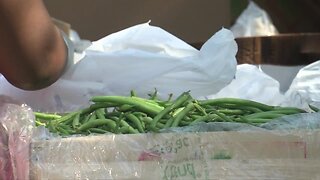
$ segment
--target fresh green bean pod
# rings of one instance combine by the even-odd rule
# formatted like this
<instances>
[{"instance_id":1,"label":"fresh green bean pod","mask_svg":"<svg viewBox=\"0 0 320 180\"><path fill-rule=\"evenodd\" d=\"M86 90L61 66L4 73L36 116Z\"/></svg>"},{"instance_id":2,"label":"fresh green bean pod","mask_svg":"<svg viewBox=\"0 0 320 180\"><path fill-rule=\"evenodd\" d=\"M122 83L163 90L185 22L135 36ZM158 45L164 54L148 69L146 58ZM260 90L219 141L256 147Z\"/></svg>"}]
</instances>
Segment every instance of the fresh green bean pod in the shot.
<instances>
[{"instance_id":1,"label":"fresh green bean pod","mask_svg":"<svg viewBox=\"0 0 320 180\"><path fill-rule=\"evenodd\" d=\"M75 129L79 127L80 125L80 113L79 113L75 115L72 123L73 128L75 128Z\"/></svg>"},{"instance_id":2,"label":"fresh green bean pod","mask_svg":"<svg viewBox=\"0 0 320 180\"><path fill-rule=\"evenodd\" d=\"M130 132L129 128L130 130L129 126L124 126L122 127L117 131L122 134L129 133L134 134L139 133L134 131L133 133L132 131Z\"/></svg>"},{"instance_id":3,"label":"fresh green bean pod","mask_svg":"<svg viewBox=\"0 0 320 180\"><path fill-rule=\"evenodd\" d=\"M98 119L104 119L105 117L105 112L104 108L98 108L100 109L96 109L95 113Z\"/></svg>"},{"instance_id":4,"label":"fresh green bean pod","mask_svg":"<svg viewBox=\"0 0 320 180\"><path fill-rule=\"evenodd\" d=\"M80 123L83 123L81 124L88 122L90 118L92 115L93 114L87 114L89 115L85 115L81 120L80 118Z\"/></svg>"},{"instance_id":5,"label":"fresh green bean pod","mask_svg":"<svg viewBox=\"0 0 320 180\"><path fill-rule=\"evenodd\" d=\"M281 114L277 112L269 112L271 111L267 112L269 111L266 112L256 113L244 116L243 117L247 119L254 118L272 119L280 117L285 115L286 114Z\"/></svg>"},{"instance_id":6,"label":"fresh green bean pod","mask_svg":"<svg viewBox=\"0 0 320 180\"><path fill-rule=\"evenodd\" d=\"M36 126L46 126L46 124L36 120L35 123Z\"/></svg>"},{"instance_id":7,"label":"fresh green bean pod","mask_svg":"<svg viewBox=\"0 0 320 180\"><path fill-rule=\"evenodd\" d=\"M94 119L96 120L92 120L86 123L81 125L78 129L80 131L85 131L91 128L93 128L101 126L106 125L112 129L114 129L116 127L116 123L112 120L108 119Z\"/></svg>"},{"instance_id":8,"label":"fresh green bean pod","mask_svg":"<svg viewBox=\"0 0 320 180\"><path fill-rule=\"evenodd\" d=\"M320 109L310 104L308 105L311 110L315 112L320 112Z\"/></svg>"},{"instance_id":9,"label":"fresh green bean pod","mask_svg":"<svg viewBox=\"0 0 320 180\"><path fill-rule=\"evenodd\" d=\"M234 104L220 104L218 105L217 105L213 108L208 108L207 111L218 110L228 108L226 109L235 110L242 110L248 113L254 113L263 112L265 111L258 108L249 106L241 106Z\"/></svg>"},{"instance_id":10,"label":"fresh green bean pod","mask_svg":"<svg viewBox=\"0 0 320 180\"><path fill-rule=\"evenodd\" d=\"M189 126L190 124L190 122L184 121L183 120L179 122L179 127L185 126Z\"/></svg>"},{"instance_id":11,"label":"fresh green bean pod","mask_svg":"<svg viewBox=\"0 0 320 180\"><path fill-rule=\"evenodd\" d=\"M122 104L124 105L119 106L118 109L119 111L124 112L130 111L134 109L134 105Z\"/></svg>"},{"instance_id":12,"label":"fresh green bean pod","mask_svg":"<svg viewBox=\"0 0 320 180\"><path fill-rule=\"evenodd\" d=\"M220 117L223 121L229 122L233 122L232 118L228 116L227 116L224 114L217 111L216 110L215 114Z\"/></svg>"},{"instance_id":13,"label":"fresh green bean pod","mask_svg":"<svg viewBox=\"0 0 320 180\"><path fill-rule=\"evenodd\" d=\"M151 124L153 119L149 117L143 117L141 118L144 123L145 121L146 127L147 128L150 126L147 126ZM164 128L165 125L163 123L159 122L158 122L156 126L157 129L161 129Z\"/></svg>"},{"instance_id":14,"label":"fresh green bean pod","mask_svg":"<svg viewBox=\"0 0 320 180\"><path fill-rule=\"evenodd\" d=\"M267 111L271 110L275 107L271 106L257 102L249 100L244 99L232 98L218 98L220 99L215 99L203 100L199 101L199 104L202 105L211 105L228 104L234 104L240 106L248 106L255 107L262 110Z\"/></svg>"},{"instance_id":15,"label":"fresh green bean pod","mask_svg":"<svg viewBox=\"0 0 320 180\"><path fill-rule=\"evenodd\" d=\"M159 120L170 112L180 107L181 107L182 104L190 99L191 97L189 93L190 92L185 92L183 93L169 106L165 108L161 111L154 117L153 121L150 126L150 127L155 128L157 123L158 123Z\"/></svg>"},{"instance_id":16,"label":"fresh green bean pod","mask_svg":"<svg viewBox=\"0 0 320 180\"><path fill-rule=\"evenodd\" d=\"M42 113L38 112L34 112L35 117L42 120L52 120L61 118L61 116L59 115L54 114Z\"/></svg>"},{"instance_id":17,"label":"fresh green bean pod","mask_svg":"<svg viewBox=\"0 0 320 180\"><path fill-rule=\"evenodd\" d=\"M172 122L171 127L176 127L178 126L180 121L185 117L188 112L195 108L194 104L195 103L191 102L175 117L174 116L173 123ZM166 125L167 127L167 124Z\"/></svg>"},{"instance_id":18,"label":"fresh green bean pod","mask_svg":"<svg viewBox=\"0 0 320 180\"><path fill-rule=\"evenodd\" d=\"M58 134L65 136L67 136L71 134L66 130L60 126L59 126L57 127L56 127Z\"/></svg>"},{"instance_id":19,"label":"fresh green bean pod","mask_svg":"<svg viewBox=\"0 0 320 180\"><path fill-rule=\"evenodd\" d=\"M201 107L198 103L194 103L195 108L203 115L206 116L207 114L204 108Z\"/></svg>"},{"instance_id":20,"label":"fresh green bean pod","mask_svg":"<svg viewBox=\"0 0 320 180\"><path fill-rule=\"evenodd\" d=\"M121 119L120 124L122 127L120 129L124 127L128 127L127 130L128 128L128 133L133 134L137 134L140 132L138 130L129 125L126 121L122 120Z\"/></svg>"},{"instance_id":21,"label":"fresh green bean pod","mask_svg":"<svg viewBox=\"0 0 320 180\"><path fill-rule=\"evenodd\" d=\"M142 125L140 120L133 114L129 113L130 114L125 114L126 118L128 118L136 127L140 133L143 133L144 131L144 129Z\"/></svg>"},{"instance_id":22,"label":"fresh green bean pod","mask_svg":"<svg viewBox=\"0 0 320 180\"><path fill-rule=\"evenodd\" d=\"M140 100L143 98L130 97L116 96L96 96L91 99L91 101L98 103L96 102L109 102L119 104L126 104L135 106L135 108L154 116L156 115L163 110L163 107L160 106L155 103L150 103L144 100Z\"/></svg>"},{"instance_id":23,"label":"fresh green bean pod","mask_svg":"<svg viewBox=\"0 0 320 180\"><path fill-rule=\"evenodd\" d=\"M103 134L109 133L111 132L98 128L92 128L88 129L89 132L92 133L90 132L94 133Z\"/></svg>"},{"instance_id":24,"label":"fresh green bean pod","mask_svg":"<svg viewBox=\"0 0 320 180\"><path fill-rule=\"evenodd\" d=\"M77 110L76 112L72 112L65 115L58 119L56 119L52 122L58 123L57 124L61 123L65 123L64 122L69 120L72 119L73 121L74 116L78 114L79 113Z\"/></svg>"},{"instance_id":25,"label":"fresh green bean pod","mask_svg":"<svg viewBox=\"0 0 320 180\"><path fill-rule=\"evenodd\" d=\"M243 115L247 113L246 111L239 109L219 109L215 111L218 111L216 112L222 113L226 115Z\"/></svg>"},{"instance_id":26,"label":"fresh green bean pod","mask_svg":"<svg viewBox=\"0 0 320 180\"><path fill-rule=\"evenodd\" d=\"M218 115L214 114L207 114L206 116L202 116L196 119L192 122L191 123L190 125L193 125L200 122L210 121L208 120L214 121L216 119L220 118Z\"/></svg>"}]
</instances>

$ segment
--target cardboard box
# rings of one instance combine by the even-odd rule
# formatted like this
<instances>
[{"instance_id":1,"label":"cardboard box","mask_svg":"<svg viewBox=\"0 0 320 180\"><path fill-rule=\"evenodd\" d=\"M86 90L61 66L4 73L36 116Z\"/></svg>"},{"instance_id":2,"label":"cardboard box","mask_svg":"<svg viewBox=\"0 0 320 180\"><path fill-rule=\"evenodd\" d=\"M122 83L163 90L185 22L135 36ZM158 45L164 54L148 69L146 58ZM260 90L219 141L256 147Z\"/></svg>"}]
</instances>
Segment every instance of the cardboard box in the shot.
<instances>
[{"instance_id":1,"label":"cardboard box","mask_svg":"<svg viewBox=\"0 0 320 180\"><path fill-rule=\"evenodd\" d=\"M288 132L272 131L253 132L255 131L237 132L178 133L150 134L128 135L115 135L80 137L51 140L35 141L32 145L32 179L149 179L267 179L311 179L320 178L320 143L320 131L301 131Z\"/></svg>"}]
</instances>

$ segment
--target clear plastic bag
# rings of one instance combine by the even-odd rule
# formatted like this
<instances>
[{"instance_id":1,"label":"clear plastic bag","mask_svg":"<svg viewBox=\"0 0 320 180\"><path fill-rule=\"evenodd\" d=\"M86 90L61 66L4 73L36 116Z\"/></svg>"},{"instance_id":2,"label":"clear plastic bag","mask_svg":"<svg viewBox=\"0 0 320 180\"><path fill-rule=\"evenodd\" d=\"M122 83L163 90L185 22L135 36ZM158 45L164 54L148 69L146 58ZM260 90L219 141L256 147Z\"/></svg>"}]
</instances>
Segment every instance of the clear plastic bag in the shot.
<instances>
[{"instance_id":1,"label":"clear plastic bag","mask_svg":"<svg viewBox=\"0 0 320 180\"><path fill-rule=\"evenodd\" d=\"M15 101L10 98L4 96L0 96L0 180L19 180L23 179L25 180L29 179L29 174L30 146L32 135L32 131L34 123L34 116L31 109L27 106L19 102Z\"/></svg>"},{"instance_id":2,"label":"clear plastic bag","mask_svg":"<svg viewBox=\"0 0 320 180\"><path fill-rule=\"evenodd\" d=\"M178 128L169 130L164 133L152 133L129 135L104 135L66 138L52 137L33 140L32 148L32 169L33 179L130 179L206 179L252 179L315 179L320 176L319 172L320 164L319 157L320 147L318 143L320 135L320 131L310 128L301 129L291 128L285 128L270 130L243 124L231 123L213 123L207 124L201 123L194 126L182 129Z\"/></svg>"}]
</instances>

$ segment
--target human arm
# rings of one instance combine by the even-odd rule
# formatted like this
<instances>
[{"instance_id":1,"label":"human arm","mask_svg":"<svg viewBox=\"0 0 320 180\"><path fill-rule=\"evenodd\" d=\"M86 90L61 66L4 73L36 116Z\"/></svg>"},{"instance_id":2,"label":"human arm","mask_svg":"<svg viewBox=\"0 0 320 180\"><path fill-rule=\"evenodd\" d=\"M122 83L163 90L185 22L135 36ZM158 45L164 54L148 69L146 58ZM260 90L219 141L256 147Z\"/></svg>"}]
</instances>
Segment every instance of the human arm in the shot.
<instances>
[{"instance_id":1,"label":"human arm","mask_svg":"<svg viewBox=\"0 0 320 180\"><path fill-rule=\"evenodd\" d=\"M42 1L43 0L29 0L25 1L17 0L0 0L0 71L10 83L19 88L26 90L37 90L48 86L55 82L60 77L64 70L67 63L67 48L59 30L54 25Z\"/></svg>"}]
</instances>

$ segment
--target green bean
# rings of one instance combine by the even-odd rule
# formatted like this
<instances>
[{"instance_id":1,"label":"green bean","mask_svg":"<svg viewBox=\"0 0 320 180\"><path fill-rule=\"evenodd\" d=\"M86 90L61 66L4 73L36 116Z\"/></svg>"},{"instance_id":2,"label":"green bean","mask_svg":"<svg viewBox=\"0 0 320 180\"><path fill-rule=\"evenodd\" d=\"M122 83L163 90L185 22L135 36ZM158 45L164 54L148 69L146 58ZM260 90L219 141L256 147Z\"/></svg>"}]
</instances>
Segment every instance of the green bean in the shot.
<instances>
[{"instance_id":1,"label":"green bean","mask_svg":"<svg viewBox=\"0 0 320 180\"><path fill-rule=\"evenodd\" d=\"M184 102L188 101L191 97L189 93L190 92L185 92L183 93L169 106L165 108L161 111L154 117L153 121L150 126L150 127L155 128L156 126L156 125L161 118L170 112L180 107Z\"/></svg>"},{"instance_id":2,"label":"green bean","mask_svg":"<svg viewBox=\"0 0 320 180\"><path fill-rule=\"evenodd\" d=\"M97 117L96 112L93 112L89 118L87 122L93 121L93 120L97 119Z\"/></svg>"},{"instance_id":3,"label":"green bean","mask_svg":"<svg viewBox=\"0 0 320 180\"><path fill-rule=\"evenodd\" d=\"M172 100L173 94L171 92L168 97L167 102L170 102Z\"/></svg>"},{"instance_id":4,"label":"green bean","mask_svg":"<svg viewBox=\"0 0 320 180\"><path fill-rule=\"evenodd\" d=\"M201 115L195 114L190 113L190 117L194 120L199 118L204 116Z\"/></svg>"},{"instance_id":5,"label":"green bean","mask_svg":"<svg viewBox=\"0 0 320 180\"><path fill-rule=\"evenodd\" d=\"M186 116L182 119L189 122L190 122L194 120L190 117Z\"/></svg>"},{"instance_id":6,"label":"green bean","mask_svg":"<svg viewBox=\"0 0 320 180\"><path fill-rule=\"evenodd\" d=\"M144 100L141 99L143 98L132 97L114 96L96 96L92 98L91 101L96 102L108 102L122 104L127 104L135 106L135 108L154 116L158 114L159 112L163 110L163 107L160 106L154 103L150 103Z\"/></svg>"},{"instance_id":7,"label":"green bean","mask_svg":"<svg viewBox=\"0 0 320 180\"><path fill-rule=\"evenodd\" d=\"M127 128L129 133L134 134L140 133L139 132L139 131L131 126L125 121L124 120L120 120L120 124L122 127L120 129L123 127L129 127Z\"/></svg>"},{"instance_id":8,"label":"green bean","mask_svg":"<svg viewBox=\"0 0 320 180\"><path fill-rule=\"evenodd\" d=\"M36 126L46 126L46 124L44 123L39 122L41 121L35 121Z\"/></svg>"},{"instance_id":9,"label":"green bean","mask_svg":"<svg viewBox=\"0 0 320 180\"><path fill-rule=\"evenodd\" d=\"M211 105L228 104L233 104L241 106L248 106L255 107L262 110L267 111L272 110L273 108L273 106L271 106L257 102L249 100L244 99L230 98L222 98L218 99L214 99L204 100L199 101L199 104L202 105Z\"/></svg>"},{"instance_id":10,"label":"green bean","mask_svg":"<svg viewBox=\"0 0 320 180\"><path fill-rule=\"evenodd\" d=\"M67 136L71 134L66 130L63 128L59 126L55 128L57 129L59 134Z\"/></svg>"},{"instance_id":11,"label":"green bean","mask_svg":"<svg viewBox=\"0 0 320 180\"><path fill-rule=\"evenodd\" d=\"M125 126L121 127L118 131L118 132L123 134L124 133L130 133L130 130L128 129L130 129L129 126ZM133 134L135 134L139 132L135 132L133 133L131 132Z\"/></svg>"},{"instance_id":12,"label":"green bean","mask_svg":"<svg viewBox=\"0 0 320 180\"><path fill-rule=\"evenodd\" d=\"M96 120L92 120L86 123L81 125L78 129L80 131L85 131L91 128L93 128L101 126L106 125L112 129L114 129L116 127L116 123L112 120L108 119L94 119Z\"/></svg>"},{"instance_id":13,"label":"green bean","mask_svg":"<svg viewBox=\"0 0 320 180\"><path fill-rule=\"evenodd\" d=\"M96 103L91 105L90 108L92 112L96 110L96 109L105 108L109 108L114 107L119 105L119 104L107 102L96 102Z\"/></svg>"},{"instance_id":14,"label":"green bean","mask_svg":"<svg viewBox=\"0 0 320 180\"><path fill-rule=\"evenodd\" d=\"M315 112L320 112L320 109L310 104L309 105L310 109L314 111Z\"/></svg>"},{"instance_id":15,"label":"green bean","mask_svg":"<svg viewBox=\"0 0 320 180\"><path fill-rule=\"evenodd\" d=\"M153 119L149 117L142 117L142 119L140 119L148 125L151 124ZM156 126L156 128L160 128L160 129L164 128L165 125L163 123L159 122L158 122ZM147 125L146 127L148 127Z\"/></svg>"},{"instance_id":16,"label":"green bean","mask_svg":"<svg viewBox=\"0 0 320 180\"><path fill-rule=\"evenodd\" d=\"M286 114L281 114L273 112L268 112L268 111L266 112L256 113L244 116L244 118L248 118L246 119L253 118L264 118L271 119L280 117L285 115Z\"/></svg>"},{"instance_id":17,"label":"green bean","mask_svg":"<svg viewBox=\"0 0 320 180\"><path fill-rule=\"evenodd\" d=\"M34 112L36 118L44 120L52 120L61 118L61 116L59 115L53 114L49 114L37 112Z\"/></svg>"},{"instance_id":18,"label":"green bean","mask_svg":"<svg viewBox=\"0 0 320 180\"><path fill-rule=\"evenodd\" d=\"M66 130L71 131L72 130L71 126L61 123L62 124L57 125L65 129Z\"/></svg>"},{"instance_id":19,"label":"green bean","mask_svg":"<svg viewBox=\"0 0 320 180\"><path fill-rule=\"evenodd\" d=\"M202 116L196 119L192 122L191 123L190 125L193 125L200 122L212 120L219 118L220 118L218 115L214 114L209 114L205 116Z\"/></svg>"},{"instance_id":20,"label":"green bean","mask_svg":"<svg viewBox=\"0 0 320 180\"><path fill-rule=\"evenodd\" d=\"M57 123L57 124L61 124L72 125L73 121L74 118L69 118L69 119L61 123Z\"/></svg>"},{"instance_id":21,"label":"green bean","mask_svg":"<svg viewBox=\"0 0 320 180\"><path fill-rule=\"evenodd\" d=\"M222 119L224 120L222 121L232 122L233 121L231 117L229 117L224 114L217 111L214 113L217 115Z\"/></svg>"},{"instance_id":22,"label":"green bean","mask_svg":"<svg viewBox=\"0 0 320 180\"><path fill-rule=\"evenodd\" d=\"M132 105L124 104L120 106L119 105L118 110L123 112L132 110L134 107L134 105Z\"/></svg>"},{"instance_id":23,"label":"green bean","mask_svg":"<svg viewBox=\"0 0 320 180\"><path fill-rule=\"evenodd\" d=\"M79 113L78 110L77 112L73 112L65 115L58 119L55 119L54 122L58 124L58 123L62 123L71 119L74 118L75 115Z\"/></svg>"},{"instance_id":24,"label":"green bean","mask_svg":"<svg viewBox=\"0 0 320 180\"><path fill-rule=\"evenodd\" d=\"M75 128L76 129L80 124L79 120L80 122L80 113L79 113L75 115L72 123L73 128Z\"/></svg>"},{"instance_id":25,"label":"green bean","mask_svg":"<svg viewBox=\"0 0 320 180\"><path fill-rule=\"evenodd\" d=\"M215 111L218 111L216 112L222 113L228 115L242 115L247 113L243 110L237 109L219 109Z\"/></svg>"},{"instance_id":26,"label":"green bean","mask_svg":"<svg viewBox=\"0 0 320 180\"><path fill-rule=\"evenodd\" d=\"M123 112L107 112L105 115L106 118L115 117L117 117L122 116L120 115L124 113Z\"/></svg>"},{"instance_id":27,"label":"green bean","mask_svg":"<svg viewBox=\"0 0 320 180\"><path fill-rule=\"evenodd\" d=\"M50 132L57 133L57 131L56 127L53 123L52 121L49 121L46 126L49 130Z\"/></svg>"},{"instance_id":28,"label":"green bean","mask_svg":"<svg viewBox=\"0 0 320 180\"><path fill-rule=\"evenodd\" d=\"M133 112L131 113L138 117L147 117L147 114L146 114L142 112Z\"/></svg>"},{"instance_id":29,"label":"green bean","mask_svg":"<svg viewBox=\"0 0 320 180\"><path fill-rule=\"evenodd\" d=\"M174 117L186 107L181 107L176 109L172 112L171 111L171 116L169 117Z\"/></svg>"},{"instance_id":30,"label":"green bean","mask_svg":"<svg viewBox=\"0 0 320 180\"><path fill-rule=\"evenodd\" d=\"M194 105L196 109L204 115L204 116L207 115L206 110L205 112L205 108L204 110L198 103L195 103Z\"/></svg>"},{"instance_id":31,"label":"green bean","mask_svg":"<svg viewBox=\"0 0 320 180\"><path fill-rule=\"evenodd\" d=\"M173 123L172 122L171 127L177 127L179 123L181 120L182 119L184 118L189 111L195 108L194 104L195 103L191 102L175 117L174 116ZM166 125L167 127L167 124Z\"/></svg>"},{"instance_id":32,"label":"green bean","mask_svg":"<svg viewBox=\"0 0 320 180\"><path fill-rule=\"evenodd\" d=\"M95 113L98 119L104 119L105 117L105 113L104 108L100 108L96 110Z\"/></svg>"},{"instance_id":33,"label":"green bean","mask_svg":"<svg viewBox=\"0 0 320 180\"><path fill-rule=\"evenodd\" d=\"M242 110L246 112L251 112L255 113L260 112L264 112L264 111L258 108L249 106L241 106L234 104L220 104L216 106L221 108L213 108L216 109L225 108L233 110ZM209 110L211 110L210 108Z\"/></svg>"},{"instance_id":34,"label":"green bean","mask_svg":"<svg viewBox=\"0 0 320 180\"><path fill-rule=\"evenodd\" d=\"M136 97L137 95L135 91L133 90L130 91L130 96L132 97Z\"/></svg>"},{"instance_id":35,"label":"green bean","mask_svg":"<svg viewBox=\"0 0 320 180\"><path fill-rule=\"evenodd\" d=\"M90 118L92 115L93 114L89 114L85 116L80 120L80 123L84 123L88 122Z\"/></svg>"},{"instance_id":36,"label":"green bean","mask_svg":"<svg viewBox=\"0 0 320 180\"><path fill-rule=\"evenodd\" d=\"M99 128L91 128L87 130L90 132L101 134L105 134L110 132Z\"/></svg>"},{"instance_id":37,"label":"green bean","mask_svg":"<svg viewBox=\"0 0 320 180\"><path fill-rule=\"evenodd\" d=\"M137 128L140 133L143 133L144 132L144 128L143 128L141 123L139 119L133 114L125 114L126 118L128 118Z\"/></svg>"},{"instance_id":38,"label":"green bean","mask_svg":"<svg viewBox=\"0 0 320 180\"><path fill-rule=\"evenodd\" d=\"M184 121L180 121L179 124L179 126L186 126L190 125L190 122Z\"/></svg>"},{"instance_id":39,"label":"green bean","mask_svg":"<svg viewBox=\"0 0 320 180\"><path fill-rule=\"evenodd\" d=\"M157 93L158 93L156 88L153 94L147 94L150 96L150 100L156 100L157 98Z\"/></svg>"},{"instance_id":40,"label":"green bean","mask_svg":"<svg viewBox=\"0 0 320 180\"><path fill-rule=\"evenodd\" d=\"M131 99L142 103L146 103L152 105L159 106L159 105L156 100L152 100L139 97L131 97Z\"/></svg>"}]
</instances>

